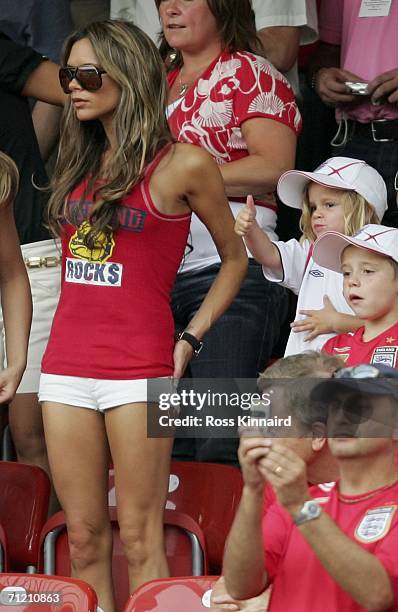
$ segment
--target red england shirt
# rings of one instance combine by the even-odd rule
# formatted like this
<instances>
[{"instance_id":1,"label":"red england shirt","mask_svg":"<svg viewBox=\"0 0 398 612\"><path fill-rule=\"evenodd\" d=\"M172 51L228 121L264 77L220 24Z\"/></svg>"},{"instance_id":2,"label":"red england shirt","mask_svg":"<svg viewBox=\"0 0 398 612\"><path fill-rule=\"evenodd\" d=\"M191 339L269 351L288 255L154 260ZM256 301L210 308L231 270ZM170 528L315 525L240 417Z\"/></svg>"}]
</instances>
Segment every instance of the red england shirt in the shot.
<instances>
[{"instance_id":1,"label":"red england shirt","mask_svg":"<svg viewBox=\"0 0 398 612\"><path fill-rule=\"evenodd\" d=\"M364 327L359 328L355 333L340 334L332 338L326 342L322 349L325 352L342 358L347 366L353 366L361 364L383 364L394 368L398 368L398 322L391 327L373 339L367 342L363 340Z\"/></svg>"},{"instance_id":2,"label":"red england shirt","mask_svg":"<svg viewBox=\"0 0 398 612\"><path fill-rule=\"evenodd\" d=\"M366 612L364 608L354 601L337 583L324 568L290 516L279 504L275 502L264 515L262 527L266 557L266 570L272 582L272 593L268 612ZM396 605L391 610L398 611L398 482L386 488L382 488L357 496L340 496L338 485L320 498L317 488L310 490L311 494L345 534L360 546L378 558L388 573L395 596Z\"/></svg>"}]
</instances>

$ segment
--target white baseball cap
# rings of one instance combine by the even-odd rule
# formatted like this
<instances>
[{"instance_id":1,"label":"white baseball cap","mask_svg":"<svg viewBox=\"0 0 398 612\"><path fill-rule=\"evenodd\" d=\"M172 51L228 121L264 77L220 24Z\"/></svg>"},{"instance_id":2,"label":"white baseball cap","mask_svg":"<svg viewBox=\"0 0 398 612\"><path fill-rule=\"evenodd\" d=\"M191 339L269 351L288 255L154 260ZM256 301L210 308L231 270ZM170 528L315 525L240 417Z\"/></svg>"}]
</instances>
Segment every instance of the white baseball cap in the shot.
<instances>
[{"instance_id":1,"label":"white baseball cap","mask_svg":"<svg viewBox=\"0 0 398 612\"><path fill-rule=\"evenodd\" d=\"M362 160L344 157L332 157L319 166L314 172L307 172L296 170L288 171L281 175L277 187L278 197L288 206L301 209L304 191L310 181L329 187L354 191L363 197L373 206L380 221L387 209L387 191L385 182L377 170Z\"/></svg>"},{"instance_id":2,"label":"white baseball cap","mask_svg":"<svg viewBox=\"0 0 398 612\"><path fill-rule=\"evenodd\" d=\"M365 226L358 232L350 237L335 231L326 232L315 241L312 257L320 265L326 268L339 272L341 271L341 258L343 250L348 246L353 245L363 249L368 250L392 259L398 263L398 229L376 224L370 224Z\"/></svg>"}]
</instances>

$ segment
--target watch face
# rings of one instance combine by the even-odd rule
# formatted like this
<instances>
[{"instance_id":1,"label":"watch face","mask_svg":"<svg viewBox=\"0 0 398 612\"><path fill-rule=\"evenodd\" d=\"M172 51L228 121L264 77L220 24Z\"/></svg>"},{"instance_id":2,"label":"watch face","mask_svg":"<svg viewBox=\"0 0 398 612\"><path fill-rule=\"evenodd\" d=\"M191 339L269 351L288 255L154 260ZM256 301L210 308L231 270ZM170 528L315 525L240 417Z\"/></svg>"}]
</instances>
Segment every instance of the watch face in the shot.
<instances>
[{"instance_id":1,"label":"watch face","mask_svg":"<svg viewBox=\"0 0 398 612\"><path fill-rule=\"evenodd\" d=\"M320 511L320 509L319 505L315 502L309 502L306 509L308 515L311 517L315 517L319 515Z\"/></svg>"}]
</instances>

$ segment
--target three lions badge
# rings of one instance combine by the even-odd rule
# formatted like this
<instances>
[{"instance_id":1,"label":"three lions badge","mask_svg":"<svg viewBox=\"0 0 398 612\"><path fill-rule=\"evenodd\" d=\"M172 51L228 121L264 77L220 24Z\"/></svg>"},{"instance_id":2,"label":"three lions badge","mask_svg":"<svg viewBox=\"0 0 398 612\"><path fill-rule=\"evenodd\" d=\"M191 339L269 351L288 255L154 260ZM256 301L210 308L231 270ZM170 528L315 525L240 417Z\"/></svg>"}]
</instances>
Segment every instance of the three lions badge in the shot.
<instances>
[{"instance_id":1,"label":"three lions badge","mask_svg":"<svg viewBox=\"0 0 398 612\"><path fill-rule=\"evenodd\" d=\"M372 543L381 539L387 534L390 528L394 514L395 514L397 507L396 505L389 505L376 508L367 511L358 525L354 535L357 540L364 543Z\"/></svg>"}]
</instances>

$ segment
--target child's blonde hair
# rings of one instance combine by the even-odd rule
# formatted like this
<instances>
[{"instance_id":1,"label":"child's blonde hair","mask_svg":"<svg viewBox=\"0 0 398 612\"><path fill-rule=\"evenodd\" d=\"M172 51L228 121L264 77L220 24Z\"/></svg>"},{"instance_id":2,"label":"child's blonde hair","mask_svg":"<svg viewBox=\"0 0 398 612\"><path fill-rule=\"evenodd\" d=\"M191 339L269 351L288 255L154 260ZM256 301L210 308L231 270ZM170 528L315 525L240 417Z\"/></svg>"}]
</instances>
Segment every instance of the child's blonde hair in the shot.
<instances>
[{"instance_id":1,"label":"child's blonde hair","mask_svg":"<svg viewBox=\"0 0 398 612\"><path fill-rule=\"evenodd\" d=\"M6 154L0 151L0 205L7 204L13 201L18 191L19 183L19 173L15 162Z\"/></svg>"},{"instance_id":2,"label":"child's blonde hair","mask_svg":"<svg viewBox=\"0 0 398 612\"><path fill-rule=\"evenodd\" d=\"M344 217L344 234L350 236L361 229L364 225L371 224L379 224L380 220L372 205L362 196L356 192L351 190L343 191L339 189L343 194L343 200L342 198ZM303 201L302 212L300 220L300 228L302 235L300 242L307 240L312 242L316 240L316 236L313 231L311 223L311 218L312 214L309 199L308 192L311 182L309 182L305 190L303 197Z\"/></svg>"}]
</instances>

